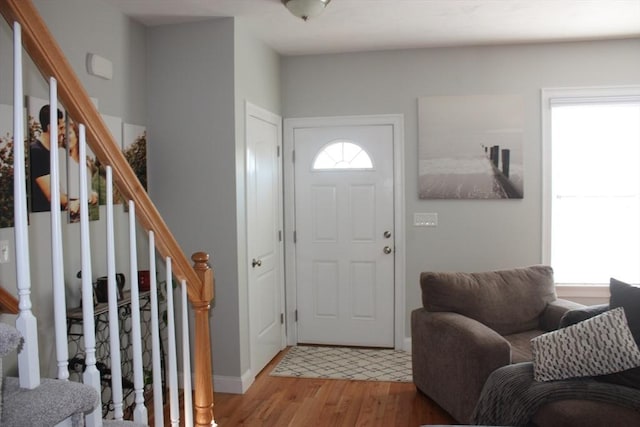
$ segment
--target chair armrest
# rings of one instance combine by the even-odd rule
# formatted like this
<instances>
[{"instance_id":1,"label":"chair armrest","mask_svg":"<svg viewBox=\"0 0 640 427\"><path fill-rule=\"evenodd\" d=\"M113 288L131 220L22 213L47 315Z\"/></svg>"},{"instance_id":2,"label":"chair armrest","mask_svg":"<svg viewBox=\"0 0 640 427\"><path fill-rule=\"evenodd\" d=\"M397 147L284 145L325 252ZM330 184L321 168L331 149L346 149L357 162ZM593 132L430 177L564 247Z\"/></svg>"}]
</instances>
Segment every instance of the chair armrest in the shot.
<instances>
[{"instance_id":1,"label":"chair armrest","mask_svg":"<svg viewBox=\"0 0 640 427\"><path fill-rule=\"evenodd\" d=\"M571 310L585 308L585 305L562 299L556 299L556 300L548 304L540 318L540 328L545 331L552 331L559 328L561 320L565 313Z\"/></svg>"},{"instance_id":2,"label":"chair armrest","mask_svg":"<svg viewBox=\"0 0 640 427\"><path fill-rule=\"evenodd\" d=\"M603 313L609 309L609 304L601 304L599 305L587 306L582 308L570 310L561 318L560 325L561 328L569 326Z\"/></svg>"},{"instance_id":3,"label":"chair armrest","mask_svg":"<svg viewBox=\"0 0 640 427\"><path fill-rule=\"evenodd\" d=\"M509 343L500 335L483 324L460 314L448 312L428 312L425 308L412 311L412 361L414 382L419 389L430 397L460 422L468 423L483 386L490 373L499 367L509 364L511 360L511 348Z\"/></svg>"}]
</instances>

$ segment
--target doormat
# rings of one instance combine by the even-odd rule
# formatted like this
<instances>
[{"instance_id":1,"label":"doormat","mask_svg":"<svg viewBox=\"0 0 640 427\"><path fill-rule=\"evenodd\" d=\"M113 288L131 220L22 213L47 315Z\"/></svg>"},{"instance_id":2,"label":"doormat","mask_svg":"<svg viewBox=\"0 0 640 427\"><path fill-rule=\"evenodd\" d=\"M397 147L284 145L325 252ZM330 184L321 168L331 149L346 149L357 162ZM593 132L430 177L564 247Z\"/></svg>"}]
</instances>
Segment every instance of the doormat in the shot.
<instances>
[{"instance_id":1,"label":"doormat","mask_svg":"<svg viewBox=\"0 0 640 427\"><path fill-rule=\"evenodd\" d=\"M271 371L270 375L288 377L338 379L373 381L412 382L412 376L411 353L387 349L367 349L344 347L292 346L275 368Z\"/></svg>"}]
</instances>

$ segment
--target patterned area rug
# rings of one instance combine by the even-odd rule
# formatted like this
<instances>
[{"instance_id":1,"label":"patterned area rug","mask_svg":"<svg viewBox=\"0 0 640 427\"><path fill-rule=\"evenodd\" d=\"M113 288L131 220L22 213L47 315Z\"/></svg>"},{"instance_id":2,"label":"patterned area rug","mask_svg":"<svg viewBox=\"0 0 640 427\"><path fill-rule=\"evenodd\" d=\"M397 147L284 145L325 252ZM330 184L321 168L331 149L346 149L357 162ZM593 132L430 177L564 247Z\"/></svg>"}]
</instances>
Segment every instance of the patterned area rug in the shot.
<instances>
[{"instance_id":1,"label":"patterned area rug","mask_svg":"<svg viewBox=\"0 0 640 427\"><path fill-rule=\"evenodd\" d=\"M269 375L276 376L357 380L378 381L412 382L411 354L407 352L384 349L368 349L337 347L293 346Z\"/></svg>"}]
</instances>

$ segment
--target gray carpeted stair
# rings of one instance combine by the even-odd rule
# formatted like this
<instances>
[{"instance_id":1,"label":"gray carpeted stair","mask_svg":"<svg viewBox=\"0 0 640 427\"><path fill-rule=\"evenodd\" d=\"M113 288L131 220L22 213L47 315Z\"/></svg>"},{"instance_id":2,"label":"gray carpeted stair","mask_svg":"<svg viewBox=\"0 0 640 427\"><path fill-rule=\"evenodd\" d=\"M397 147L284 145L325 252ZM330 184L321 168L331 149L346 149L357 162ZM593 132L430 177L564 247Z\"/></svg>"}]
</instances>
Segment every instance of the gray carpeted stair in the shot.
<instances>
[{"instance_id":1,"label":"gray carpeted stair","mask_svg":"<svg viewBox=\"0 0 640 427\"><path fill-rule=\"evenodd\" d=\"M146 427L146 425L132 422L130 421L123 421L107 420L103 420L103 426L112 427Z\"/></svg>"},{"instance_id":2,"label":"gray carpeted stair","mask_svg":"<svg viewBox=\"0 0 640 427\"><path fill-rule=\"evenodd\" d=\"M7 377L4 380L3 401L2 426L13 426L17 427L30 426L52 426L74 415L89 412L94 409L99 402L99 396L94 388L80 383L49 379L41 379L41 384L33 390L19 388L19 378Z\"/></svg>"},{"instance_id":3,"label":"gray carpeted stair","mask_svg":"<svg viewBox=\"0 0 640 427\"><path fill-rule=\"evenodd\" d=\"M19 378L8 377L2 378L2 372L1 357L16 350L22 339L18 331L14 327L0 322L0 425L4 427L49 427L71 417L73 426L84 426L84 414L93 410L100 402L99 394L94 388L81 383L51 379L41 379L41 384L33 390L19 388ZM126 421L105 421L104 425L114 427L133 427L142 425Z\"/></svg>"}]
</instances>

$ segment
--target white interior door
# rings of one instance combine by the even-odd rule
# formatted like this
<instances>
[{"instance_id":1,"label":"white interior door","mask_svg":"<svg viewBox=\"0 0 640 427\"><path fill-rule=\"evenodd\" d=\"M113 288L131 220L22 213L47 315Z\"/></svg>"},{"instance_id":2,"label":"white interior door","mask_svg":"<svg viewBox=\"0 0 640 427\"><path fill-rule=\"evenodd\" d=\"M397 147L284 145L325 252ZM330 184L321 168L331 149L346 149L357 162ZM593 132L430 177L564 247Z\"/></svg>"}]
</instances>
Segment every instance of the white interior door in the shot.
<instances>
[{"instance_id":1,"label":"white interior door","mask_svg":"<svg viewBox=\"0 0 640 427\"><path fill-rule=\"evenodd\" d=\"M293 135L295 154L295 188L296 272L298 321L297 325L298 343L309 343L394 347L394 193L393 127L389 125L364 125L358 126L316 127L296 128Z\"/></svg>"},{"instance_id":2,"label":"white interior door","mask_svg":"<svg viewBox=\"0 0 640 427\"><path fill-rule=\"evenodd\" d=\"M247 220L248 280L251 368L254 375L258 374L264 367L285 345L285 332L283 314L284 287L282 246L281 237L282 224L281 197L282 191L280 154L281 128L281 118L247 103L246 126L247 164L246 174L247 186Z\"/></svg>"}]
</instances>

